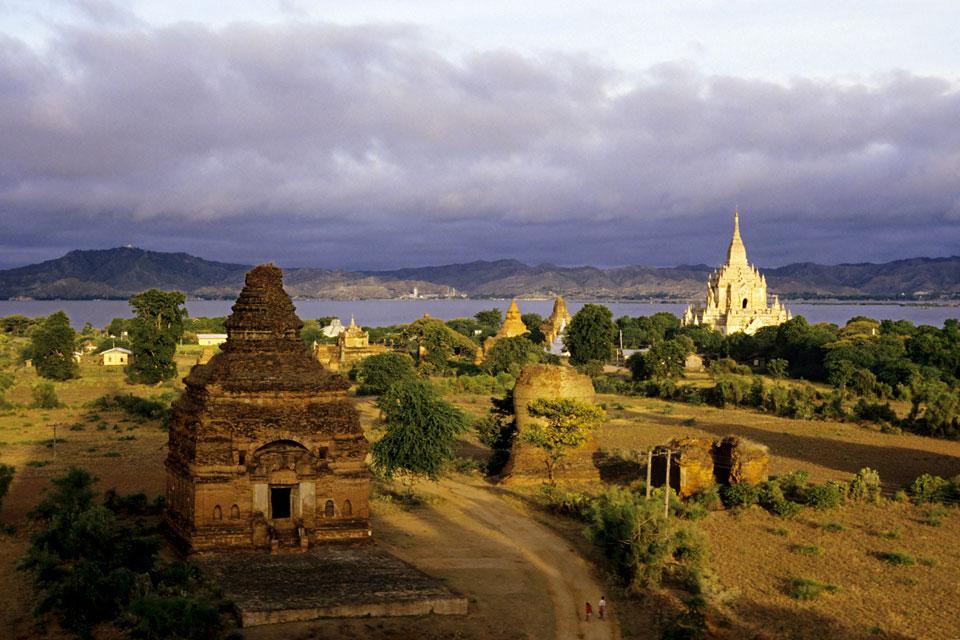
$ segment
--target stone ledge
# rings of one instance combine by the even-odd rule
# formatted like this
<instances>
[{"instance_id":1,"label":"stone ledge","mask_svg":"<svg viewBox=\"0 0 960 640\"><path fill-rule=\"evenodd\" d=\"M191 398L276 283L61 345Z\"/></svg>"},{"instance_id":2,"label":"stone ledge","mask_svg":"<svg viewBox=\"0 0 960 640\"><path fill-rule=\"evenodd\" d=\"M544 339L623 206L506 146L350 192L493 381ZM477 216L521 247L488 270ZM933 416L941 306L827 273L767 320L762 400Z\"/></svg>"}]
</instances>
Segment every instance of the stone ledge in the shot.
<instances>
[{"instance_id":1,"label":"stone ledge","mask_svg":"<svg viewBox=\"0 0 960 640\"><path fill-rule=\"evenodd\" d=\"M440 615L466 615L468 607L467 598L446 587L443 583L383 550L372 547L355 548L325 547L298 554L272 555L264 552L240 551L196 555L193 559L211 581L218 584L228 599L233 601L243 627L332 617L352 617L417 616L432 613Z\"/></svg>"}]
</instances>

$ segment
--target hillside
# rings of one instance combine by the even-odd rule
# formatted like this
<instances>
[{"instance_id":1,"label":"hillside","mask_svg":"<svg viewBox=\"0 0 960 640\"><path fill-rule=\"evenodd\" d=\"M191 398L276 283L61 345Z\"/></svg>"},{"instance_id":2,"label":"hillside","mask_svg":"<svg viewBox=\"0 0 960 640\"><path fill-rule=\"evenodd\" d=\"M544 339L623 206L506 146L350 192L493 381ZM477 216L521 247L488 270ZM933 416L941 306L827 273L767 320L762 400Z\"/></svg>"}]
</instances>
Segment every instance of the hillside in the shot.
<instances>
[{"instance_id":1,"label":"hillside","mask_svg":"<svg viewBox=\"0 0 960 640\"><path fill-rule=\"evenodd\" d=\"M312 268L286 268L285 285L293 296L303 298L357 299L394 298L410 294L415 287L421 295L440 297L461 296L484 297L541 297L559 294L574 298L611 299L636 299L651 298L688 300L700 297L712 268L706 265L685 265L674 267L629 266L605 269L587 266L565 267L548 264L530 266L516 260L499 260L382 271L349 271ZM215 298L232 297L238 294L248 265L210 261L183 253L166 253L128 247L103 250L74 250L60 258L0 272L0 298L68 299L124 298L152 287L181 290L193 297ZM960 256L944 258L916 258L879 264L868 263L832 265L801 263L763 270L767 276L771 291L789 299L838 297L847 298L890 298L907 299L960 298Z\"/></svg>"}]
</instances>

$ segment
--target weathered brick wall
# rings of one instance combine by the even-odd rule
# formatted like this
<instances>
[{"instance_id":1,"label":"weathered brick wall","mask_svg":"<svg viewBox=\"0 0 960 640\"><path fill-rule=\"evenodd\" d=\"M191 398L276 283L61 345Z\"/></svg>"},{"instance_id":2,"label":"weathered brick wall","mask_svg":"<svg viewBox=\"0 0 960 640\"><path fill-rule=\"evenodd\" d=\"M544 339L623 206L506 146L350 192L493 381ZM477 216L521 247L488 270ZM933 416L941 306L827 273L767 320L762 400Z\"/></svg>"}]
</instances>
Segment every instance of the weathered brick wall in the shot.
<instances>
[{"instance_id":1,"label":"weathered brick wall","mask_svg":"<svg viewBox=\"0 0 960 640\"><path fill-rule=\"evenodd\" d=\"M585 402L594 402L595 392L590 378L568 366L558 365L529 365L522 370L514 389L514 406L517 428L517 433L509 459L502 474L507 481L541 480L546 476L545 453L540 449L523 442L522 433L536 420L530 416L527 408L530 403L538 399L569 398ZM583 446L569 453L556 467L554 473L557 478L592 480L600 478L593 457L597 450L596 439L590 436Z\"/></svg>"},{"instance_id":2,"label":"weathered brick wall","mask_svg":"<svg viewBox=\"0 0 960 640\"><path fill-rule=\"evenodd\" d=\"M229 338L207 364L195 366L185 379L186 391L173 403L167 464L167 519L172 531L193 549L264 546L265 532L273 525L294 531L301 524L310 539L354 539L369 536L368 504L369 474L364 461L368 450L356 409L346 393L349 384L322 367L298 337L302 324L282 286L281 271L270 265L253 268L226 324ZM271 486L290 493L290 517L271 520ZM328 499L335 503L332 516L323 510Z\"/></svg>"}]
</instances>

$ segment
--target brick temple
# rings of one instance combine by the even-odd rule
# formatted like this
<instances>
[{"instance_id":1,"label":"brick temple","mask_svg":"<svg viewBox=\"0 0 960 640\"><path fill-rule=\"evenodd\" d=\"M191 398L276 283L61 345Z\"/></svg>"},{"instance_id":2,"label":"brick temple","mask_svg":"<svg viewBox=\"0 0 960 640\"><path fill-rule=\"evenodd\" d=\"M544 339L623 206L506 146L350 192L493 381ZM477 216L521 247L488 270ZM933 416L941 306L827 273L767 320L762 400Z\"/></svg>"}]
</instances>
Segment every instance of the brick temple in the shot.
<instances>
[{"instance_id":1,"label":"brick temple","mask_svg":"<svg viewBox=\"0 0 960 640\"><path fill-rule=\"evenodd\" d=\"M245 285L226 322L228 339L208 363L195 366L184 380L187 390L173 403L167 460L166 521L172 533L190 551L237 549L307 550L313 543L367 539L370 534L368 508L369 474L365 461L368 445L362 431L357 412L347 394L348 382L322 367L299 338L302 323L282 286L282 270L272 265L260 265L247 273Z\"/></svg>"}]
</instances>

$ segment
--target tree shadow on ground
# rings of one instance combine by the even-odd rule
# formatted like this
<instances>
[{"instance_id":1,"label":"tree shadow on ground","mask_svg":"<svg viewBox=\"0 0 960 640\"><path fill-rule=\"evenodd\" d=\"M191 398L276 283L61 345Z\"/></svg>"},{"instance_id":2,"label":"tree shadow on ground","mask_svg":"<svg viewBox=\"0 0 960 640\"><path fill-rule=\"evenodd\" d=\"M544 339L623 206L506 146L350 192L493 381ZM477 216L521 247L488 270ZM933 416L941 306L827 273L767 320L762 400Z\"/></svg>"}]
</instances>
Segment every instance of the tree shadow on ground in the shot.
<instances>
[{"instance_id":1,"label":"tree shadow on ground","mask_svg":"<svg viewBox=\"0 0 960 640\"><path fill-rule=\"evenodd\" d=\"M833 469L854 474L864 467L876 469L886 484L907 485L924 472L950 478L960 472L960 457L923 450L897 446L885 446L842 441L827 438L764 430L740 424L728 424L718 425L700 422L694 427L682 425L683 419L666 416L646 415L645 420L684 431L697 430L721 437L733 434L751 439L769 447L771 455L802 460Z\"/></svg>"},{"instance_id":2,"label":"tree shadow on ground","mask_svg":"<svg viewBox=\"0 0 960 640\"><path fill-rule=\"evenodd\" d=\"M883 629L879 621L863 621L860 626L831 617L811 608L808 604L798 602L797 607L785 607L741 598L731 605L736 614L736 619L727 619L719 625L716 637L734 639L768 640L778 639L801 640L822 640L826 639L863 640L882 638L886 640L916 640L917 637Z\"/></svg>"},{"instance_id":3,"label":"tree shadow on ground","mask_svg":"<svg viewBox=\"0 0 960 640\"><path fill-rule=\"evenodd\" d=\"M596 451L592 456L593 464L598 470L602 482L609 484L627 485L639 479L644 478L646 465L608 452Z\"/></svg>"}]
</instances>

